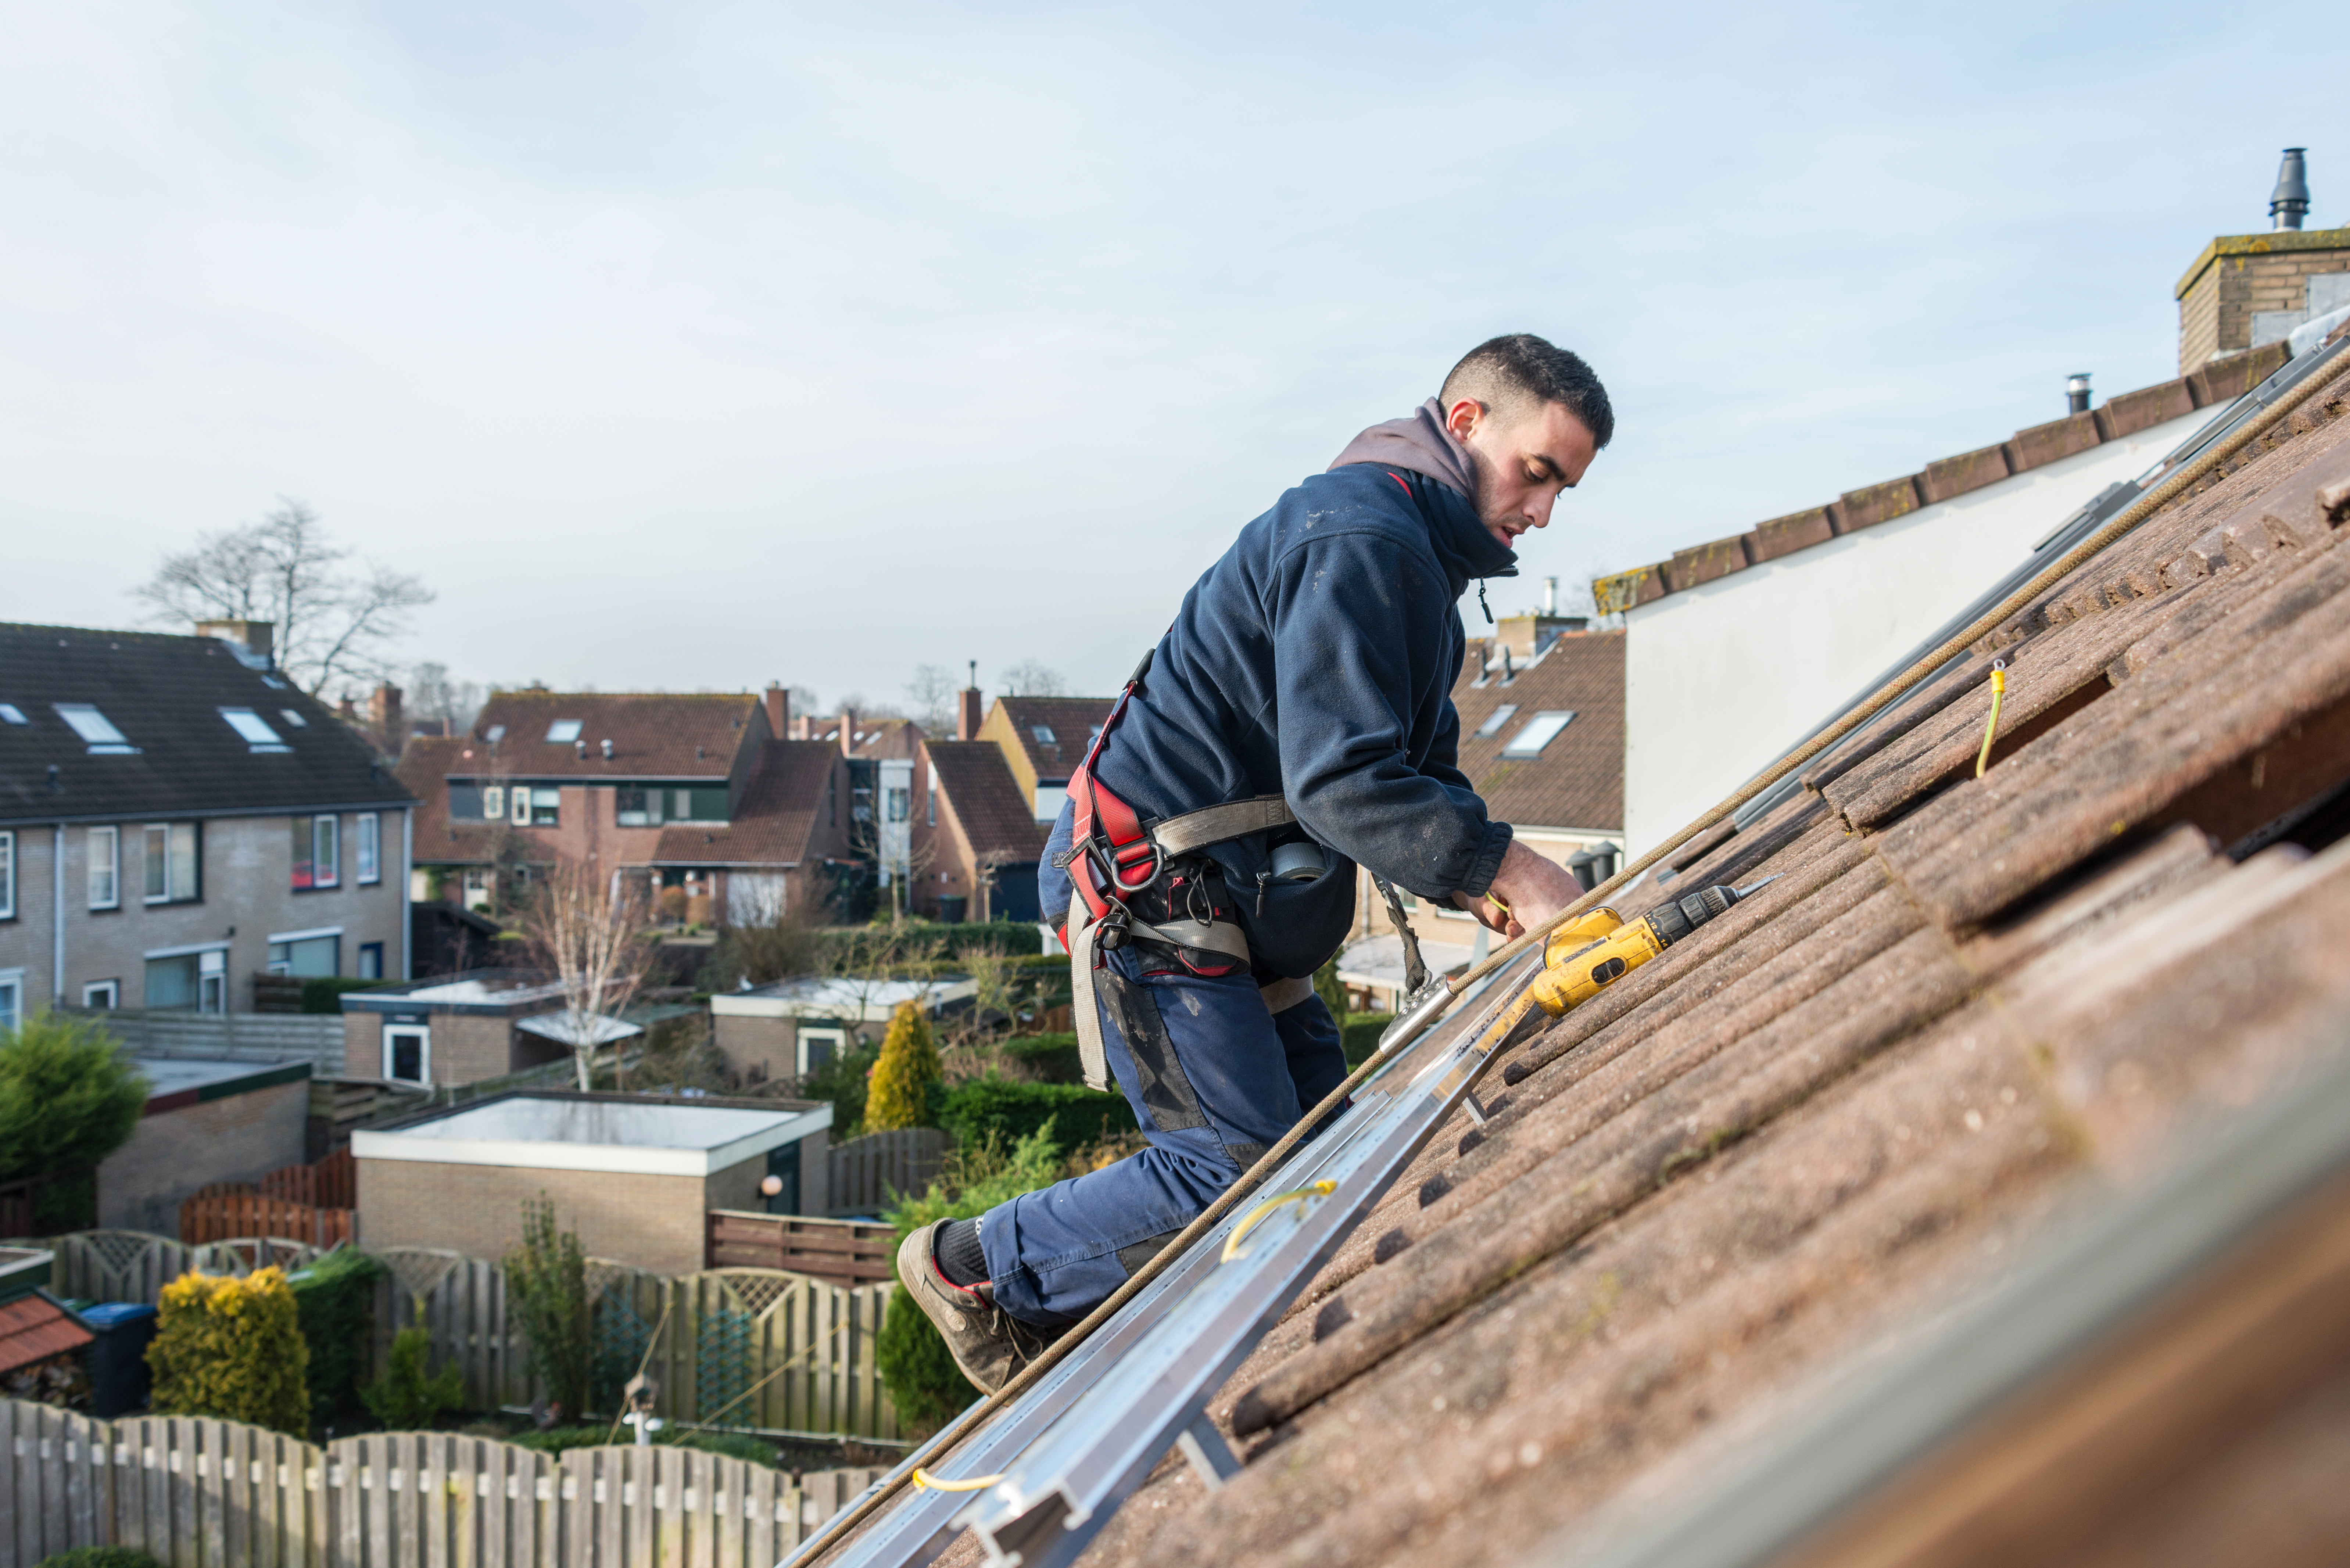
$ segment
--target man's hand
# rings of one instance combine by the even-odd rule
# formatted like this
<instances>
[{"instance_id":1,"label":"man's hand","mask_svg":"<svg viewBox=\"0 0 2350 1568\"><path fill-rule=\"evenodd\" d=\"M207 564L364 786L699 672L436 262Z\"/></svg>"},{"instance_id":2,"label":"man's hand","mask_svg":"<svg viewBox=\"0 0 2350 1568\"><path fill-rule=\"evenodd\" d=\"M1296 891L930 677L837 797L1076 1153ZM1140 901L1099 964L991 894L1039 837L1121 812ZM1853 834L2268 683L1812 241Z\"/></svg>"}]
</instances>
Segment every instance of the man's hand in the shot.
<instances>
[{"instance_id":1,"label":"man's hand","mask_svg":"<svg viewBox=\"0 0 2350 1568\"><path fill-rule=\"evenodd\" d=\"M1455 894L1456 906L1469 911L1490 929L1512 939L1547 920L1579 898L1585 890L1573 874L1513 840L1509 844L1486 897L1475 898Z\"/></svg>"}]
</instances>

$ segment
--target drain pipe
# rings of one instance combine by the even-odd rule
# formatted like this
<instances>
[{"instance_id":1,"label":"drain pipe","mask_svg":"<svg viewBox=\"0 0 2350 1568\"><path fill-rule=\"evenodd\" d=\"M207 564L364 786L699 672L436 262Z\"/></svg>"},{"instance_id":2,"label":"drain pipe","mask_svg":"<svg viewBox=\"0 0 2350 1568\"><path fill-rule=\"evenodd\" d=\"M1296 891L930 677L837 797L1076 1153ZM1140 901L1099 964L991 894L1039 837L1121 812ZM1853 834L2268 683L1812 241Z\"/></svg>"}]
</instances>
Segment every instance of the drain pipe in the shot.
<instances>
[{"instance_id":1,"label":"drain pipe","mask_svg":"<svg viewBox=\"0 0 2350 1568\"><path fill-rule=\"evenodd\" d=\"M53 896L53 977L51 1004L53 1008L63 1004L66 984L65 896L65 824L54 825L51 871Z\"/></svg>"}]
</instances>

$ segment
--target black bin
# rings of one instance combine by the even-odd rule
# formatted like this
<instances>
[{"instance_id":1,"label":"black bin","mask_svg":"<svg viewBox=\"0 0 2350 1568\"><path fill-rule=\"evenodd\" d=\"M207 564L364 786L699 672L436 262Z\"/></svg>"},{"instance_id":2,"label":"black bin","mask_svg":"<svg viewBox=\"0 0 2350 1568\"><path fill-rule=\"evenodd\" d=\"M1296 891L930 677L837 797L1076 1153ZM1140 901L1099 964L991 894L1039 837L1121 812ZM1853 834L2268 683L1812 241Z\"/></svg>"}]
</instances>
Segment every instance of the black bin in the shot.
<instances>
[{"instance_id":1,"label":"black bin","mask_svg":"<svg viewBox=\"0 0 2350 1568\"><path fill-rule=\"evenodd\" d=\"M92 1392L92 1414L99 1419L109 1419L148 1405L151 1378L145 1353L157 1330L158 1314L155 1306L133 1303L101 1303L78 1314L96 1336L87 1354L87 1366Z\"/></svg>"}]
</instances>

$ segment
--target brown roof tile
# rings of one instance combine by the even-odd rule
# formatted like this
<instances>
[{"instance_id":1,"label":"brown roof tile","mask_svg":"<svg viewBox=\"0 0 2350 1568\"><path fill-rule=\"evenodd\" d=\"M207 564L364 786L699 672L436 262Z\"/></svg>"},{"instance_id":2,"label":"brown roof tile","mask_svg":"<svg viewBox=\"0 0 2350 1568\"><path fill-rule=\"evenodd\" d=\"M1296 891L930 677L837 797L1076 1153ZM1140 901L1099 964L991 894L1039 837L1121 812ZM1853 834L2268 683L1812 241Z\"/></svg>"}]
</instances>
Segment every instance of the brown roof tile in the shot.
<instances>
[{"instance_id":1,"label":"brown roof tile","mask_svg":"<svg viewBox=\"0 0 2350 1568\"><path fill-rule=\"evenodd\" d=\"M2064 1218L2140 1190L2243 1107L2275 1103L2350 1053L2350 827L2339 805L2295 818L2350 775L2350 374L2258 444L2084 566L2012 628L2004 749L1977 780L1986 649L1937 707L1820 760L1828 784L1705 846L1668 888L1648 882L1618 899L1628 917L1693 886L1778 878L1550 1027L1487 1081L1483 1124L1446 1127L1210 1405L1248 1463L1212 1496L1180 1464L1163 1465L1096 1542L1088 1563L1484 1563L1586 1556L1610 1530L1683 1513L1865 1368L1921 1336L2062 1234ZM1465 728L1495 703L1529 696L1548 659L1513 684L1461 694ZM2304 1511L2324 1488L2262 1494ZM2322 848L2256 848L2279 830ZM2192 1453L2238 1458L2220 1431Z\"/></svg>"},{"instance_id":2,"label":"brown roof tile","mask_svg":"<svg viewBox=\"0 0 2350 1568\"><path fill-rule=\"evenodd\" d=\"M62 1308L36 1293L0 1304L0 1373L8 1372L94 1343L95 1336Z\"/></svg>"},{"instance_id":3,"label":"brown roof tile","mask_svg":"<svg viewBox=\"0 0 2350 1568\"><path fill-rule=\"evenodd\" d=\"M999 699L1039 780L1064 780L1084 757L1093 732L1105 722L1115 704L1115 698L1038 697L1004 696ZM1042 728L1054 737L1046 742L1035 732Z\"/></svg>"},{"instance_id":4,"label":"brown roof tile","mask_svg":"<svg viewBox=\"0 0 2350 1568\"><path fill-rule=\"evenodd\" d=\"M1035 820L1032 802L1024 798L1000 748L991 742L931 741L926 742L927 757L937 772L940 788L969 841L975 858L983 866L1034 860L1042 853L1046 830Z\"/></svg>"},{"instance_id":5,"label":"brown roof tile","mask_svg":"<svg viewBox=\"0 0 2350 1568\"><path fill-rule=\"evenodd\" d=\"M752 694L605 694L506 691L493 694L473 726L473 736L485 738L494 728L504 727L494 749L500 770L515 777L728 777L740 749L753 737L754 715L764 715L761 699ZM580 725L577 743L546 739L552 724L576 720ZM608 763L601 754L601 742L609 738L615 750ZM764 735L764 717L754 723L757 734Z\"/></svg>"},{"instance_id":6,"label":"brown roof tile","mask_svg":"<svg viewBox=\"0 0 2350 1568\"><path fill-rule=\"evenodd\" d=\"M677 824L664 828L652 858L655 864L707 866L792 865L806 859L809 838L824 808L826 788L841 759L837 743L766 740L754 762L754 770L731 820L723 826Z\"/></svg>"},{"instance_id":7,"label":"brown roof tile","mask_svg":"<svg viewBox=\"0 0 2350 1568\"><path fill-rule=\"evenodd\" d=\"M1458 763L1495 818L1516 826L1584 829L1619 834L1623 818L1624 681L1625 634L1617 631L1562 634L1540 659L1515 670L1511 683L1503 685L1497 662L1491 677L1480 685L1474 648L1452 694L1461 722ZM1569 711L1577 716L1534 759L1504 758L1501 752L1538 712ZM1489 737L1477 733L1505 703L1515 710Z\"/></svg>"}]
</instances>

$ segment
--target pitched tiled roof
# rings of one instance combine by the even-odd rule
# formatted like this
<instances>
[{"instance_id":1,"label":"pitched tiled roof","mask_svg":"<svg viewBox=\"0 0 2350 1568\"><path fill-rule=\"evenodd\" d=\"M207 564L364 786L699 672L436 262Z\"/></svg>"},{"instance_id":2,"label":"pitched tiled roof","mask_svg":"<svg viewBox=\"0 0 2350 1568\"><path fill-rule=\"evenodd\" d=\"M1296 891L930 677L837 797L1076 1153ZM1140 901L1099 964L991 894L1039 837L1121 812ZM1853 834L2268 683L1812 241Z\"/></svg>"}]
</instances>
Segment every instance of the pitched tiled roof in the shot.
<instances>
[{"instance_id":1,"label":"pitched tiled roof","mask_svg":"<svg viewBox=\"0 0 2350 1568\"><path fill-rule=\"evenodd\" d=\"M93 1343L95 1336L58 1305L36 1293L0 1304L0 1373L8 1372Z\"/></svg>"},{"instance_id":2,"label":"pitched tiled roof","mask_svg":"<svg viewBox=\"0 0 2350 1568\"><path fill-rule=\"evenodd\" d=\"M473 725L473 736L485 739L494 728L504 727L495 749L499 770L511 777L728 777L739 750L749 740L762 701L753 694L650 693L639 694L560 693L528 691L494 692ZM547 740L551 727L568 721L579 723L577 742ZM608 763L602 755L601 742L611 739L615 752Z\"/></svg>"},{"instance_id":3,"label":"pitched tiled roof","mask_svg":"<svg viewBox=\"0 0 2350 1568\"><path fill-rule=\"evenodd\" d=\"M1105 722L1115 704L1116 698L1037 697L1006 696L999 698L1031 764L1041 780L1064 780L1083 759L1093 732ZM1041 729L1052 734L1051 741L1042 740L1036 732Z\"/></svg>"},{"instance_id":4,"label":"pitched tiled roof","mask_svg":"<svg viewBox=\"0 0 2350 1568\"><path fill-rule=\"evenodd\" d=\"M2209 407L2234 400L2284 364L2285 347L2276 344L2212 361L2189 376L2116 396L2093 410L2019 431L2004 442L1936 461L1918 472L1848 492L1826 504L1757 524L1747 532L1678 551L1667 561L1597 578L1592 587L1602 613L1617 613L1868 527Z\"/></svg>"},{"instance_id":5,"label":"pitched tiled roof","mask_svg":"<svg viewBox=\"0 0 2350 1568\"><path fill-rule=\"evenodd\" d=\"M213 638L18 624L0 624L0 701L23 717L22 724L0 715L0 822L176 815L254 814L406 804L406 793L368 744L328 710L269 670L250 668L227 643ZM68 725L57 705L93 707L133 751L107 755ZM249 710L276 740L250 741L221 715L224 709Z\"/></svg>"},{"instance_id":6,"label":"pitched tiled roof","mask_svg":"<svg viewBox=\"0 0 2350 1568\"><path fill-rule=\"evenodd\" d=\"M1942 680L1820 760L1809 789L1719 842L1662 889L1651 879L1619 900L1627 919L1698 887L1777 878L1515 1051L1484 1086L1483 1121L1445 1127L1210 1406L1247 1465L1213 1495L1171 1462L1128 1501L1084 1560L1097 1563L1477 1563L1587 1560L1613 1532L1679 1516L1894 1347L1917 1345L2022 1260L2047 1256L2073 1221L2142 1191L2232 1117L2287 1100L2350 1052L2350 360L2336 359L2329 384L2241 453L2070 575ZM2230 1432L2192 1428L2130 1493L2146 1505L2227 1495ZM2110 1543L2131 1521L2065 1519L2064 1561L2150 1561ZM2011 671L1992 766L1974 777L1994 652ZM2290 1412L2306 1385L2278 1377L2230 1413ZM2266 1540L2339 1523L2253 1511ZM1900 1561L1991 1561L1996 1532L1964 1550Z\"/></svg>"},{"instance_id":7,"label":"pitched tiled roof","mask_svg":"<svg viewBox=\"0 0 2350 1568\"><path fill-rule=\"evenodd\" d=\"M1046 832L1034 818L1033 802L1024 798L999 746L988 742L925 742L928 758L937 772L940 788L970 842L974 857L984 866L1035 860L1042 852Z\"/></svg>"},{"instance_id":8,"label":"pitched tiled roof","mask_svg":"<svg viewBox=\"0 0 2350 1568\"><path fill-rule=\"evenodd\" d=\"M1520 826L1571 827L1620 833L1623 820L1625 633L1617 632L1564 633L1531 664L1516 666L1505 685L1497 652L1488 672L1480 678L1479 644L1474 643L1452 696L1461 719L1460 765L1488 805L1492 817ZM1502 752L1543 713L1564 711L1576 716L1532 758L1506 758ZM1503 705L1514 710L1489 737L1478 733Z\"/></svg>"},{"instance_id":9,"label":"pitched tiled roof","mask_svg":"<svg viewBox=\"0 0 2350 1568\"><path fill-rule=\"evenodd\" d=\"M824 808L827 784L841 758L837 745L819 742L769 741L763 743L752 777L730 822L723 826L677 824L663 830L653 858L656 864L712 866L789 865L805 860L811 834Z\"/></svg>"},{"instance_id":10,"label":"pitched tiled roof","mask_svg":"<svg viewBox=\"0 0 2350 1568\"><path fill-rule=\"evenodd\" d=\"M469 735L447 738L418 737L410 740L396 769L400 781L418 799L412 820L414 861L421 865L489 863L491 826L479 821L452 822L448 814L448 778L469 776L486 750L473 737Z\"/></svg>"}]
</instances>

